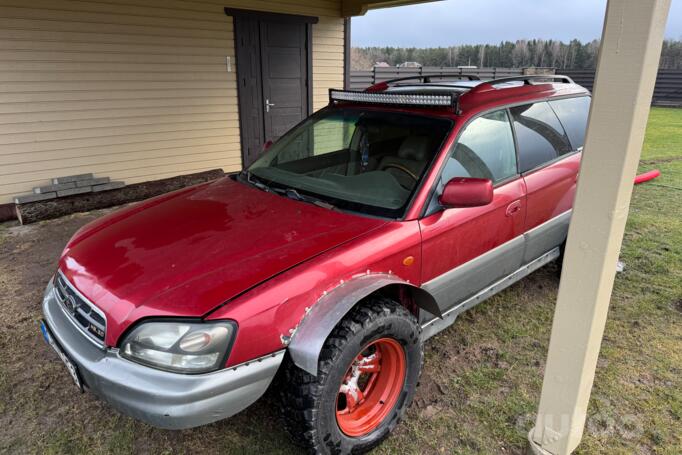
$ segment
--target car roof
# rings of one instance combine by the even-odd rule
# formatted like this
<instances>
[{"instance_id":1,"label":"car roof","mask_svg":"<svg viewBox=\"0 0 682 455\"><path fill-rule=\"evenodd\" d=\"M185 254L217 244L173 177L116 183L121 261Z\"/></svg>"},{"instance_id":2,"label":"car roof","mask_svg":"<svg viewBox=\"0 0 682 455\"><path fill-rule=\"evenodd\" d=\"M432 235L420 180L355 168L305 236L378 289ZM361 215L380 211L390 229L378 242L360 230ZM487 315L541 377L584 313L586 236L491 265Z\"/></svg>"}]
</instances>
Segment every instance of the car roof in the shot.
<instances>
[{"instance_id":1,"label":"car roof","mask_svg":"<svg viewBox=\"0 0 682 455\"><path fill-rule=\"evenodd\" d=\"M487 84L494 83L495 91L491 95L501 101L510 98L521 95L527 98L534 93L538 95L537 98L544 98L552 96L549 92L555 92L553 96L562 96L570 93L585 94L589 93L585 88L571 81L567 83L548 83L536 82L530 85L522 80L511 80L506 82L493 80L477 80L443 81L419 83L404 83L388 87L383 93L437 94L446 94L450 93L458 97L469 93L473 95L477 92L474 88ZM480 101L489 101L489 96ZM522 90L508 90L517 88ZM472 105L478 103L468 103Z\"/></svg>"},{"instance_id":2,"label":"car roof","mask_svg":"<svg viewBox=\"0 0 682 455\"><path fill-rule=\"evenodd\" d=\"M390 87L385 92L434 92L432 91L443 92L451 91L460 92L465 92L474 88L482 84L496 81L493 79L489 80L470 80L452 81L430 82L419 84L402 84ZM496 85L500 88L507 88L520 87L524 85L524 81L511 81Z\"/></svg>"},{"instance_id":3,"label":"car roof","mask_svg":"<svg viewBox=\"0 0 682 455\"><path fill-rule=\"evenodd\" d=\"M416 91L420 92L441 91L456 91L461 92L469 90L485 82L481 80L475 80L469 81L464 80L460 81L453 81L431 82L418 84L410 83L402 84L390 87L385 91L390 92L411 92Z\"/></svg>"},{"instance_id":4,"label":"car roof","mask_svg":"<svg viewBox=\"0 0 682 455\"><path fill-rule=\"evenodd\" d=\"M476 76L438 75L434 74L405 77L377 83L364 91L368 97L377 96L376 104L381 104L382 96L403 95L426 95L450 95L453 101L454 113L459 115L464 111L475 110L497 106L526 102L556 97L589 95L589 91L576 83L568 77L559 75L529 75L487 80L478 80ZM406 102L406 108L414 107L423 110L425 105L417 103L413 106ZM460 80L460 78L470 78L470 80ZM447 107L441 104L440 108Z\"/></svg>"}]
</instances>

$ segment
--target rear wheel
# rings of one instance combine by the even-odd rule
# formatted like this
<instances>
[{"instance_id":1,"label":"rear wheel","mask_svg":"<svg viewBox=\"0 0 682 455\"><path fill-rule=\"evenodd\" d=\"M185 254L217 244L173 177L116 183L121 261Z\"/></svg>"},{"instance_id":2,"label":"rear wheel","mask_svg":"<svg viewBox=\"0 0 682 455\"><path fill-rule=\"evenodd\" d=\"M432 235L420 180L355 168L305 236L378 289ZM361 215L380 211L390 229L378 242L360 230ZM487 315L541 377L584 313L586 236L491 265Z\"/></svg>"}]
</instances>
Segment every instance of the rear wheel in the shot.
<instances>
[{"instance_id":1,"label":"rear wheel","mask_svg":"<svg viewBox=\"0 0 682 455\"><path fill-rule=\"evenodd\" d=\"M414 316L399 304L389 299L371 296L363 305L356 308L343 319L327 339L321 352L316 378L287 361L281 390L283 414L287 428L296 442L318 453L340 454L365 452L379 444L399 422L412 400L421 370L423 358L419 326Z\"/></svg>"}]
</instances>

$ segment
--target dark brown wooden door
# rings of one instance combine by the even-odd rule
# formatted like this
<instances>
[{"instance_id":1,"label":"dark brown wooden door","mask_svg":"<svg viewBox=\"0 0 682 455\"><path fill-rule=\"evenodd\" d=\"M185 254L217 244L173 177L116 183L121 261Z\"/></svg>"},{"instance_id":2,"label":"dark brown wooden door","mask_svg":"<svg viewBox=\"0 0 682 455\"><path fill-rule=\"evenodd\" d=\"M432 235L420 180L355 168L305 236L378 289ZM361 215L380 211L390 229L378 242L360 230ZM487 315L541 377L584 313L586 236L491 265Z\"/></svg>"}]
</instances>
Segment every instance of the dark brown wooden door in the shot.
<instances>
[{"instance_id":1,"label":"dark brown wooden door","mask_svg":"<svg viewBox=\"0 0 682 455\"><path fill-rule=\"evenodd\" d=\"M263 107L261 73L261 64L259 48L260 44L259 22L251 17L235 17L236 52L241 142L242 146L242 158L244 167L249 165L258 158L265 142L264 136L263 117L264 112Z\"/></svg>"},{"instance_id":2,"label":"dark brown wooden door","mask_svg":"<svg viewBox=\"0 0 682 455\"><path fill-rule=\"evenodd\" d=\"M243 165L248 166L262 154L263 144L269 140L275 140L308 115L308 25L304 23L280 21L250 17L235 18L235 26L237 45L237 68L238 72Z\"/></svg>"},{"instance_id":3,"label":"dark brown wooden door","mask_svg":"<svg viewBox=\"0 0 682 455\"><path fill-rule=\"evenodd\" d=\"M307 72L306 25L298 23L283 23L261 22L260 26L261 42L261 61L264 105L265 109L265 134L266 140L275 140L300 121L307 116L307 93L306 86Z\"/></svg>"}]
</instances>

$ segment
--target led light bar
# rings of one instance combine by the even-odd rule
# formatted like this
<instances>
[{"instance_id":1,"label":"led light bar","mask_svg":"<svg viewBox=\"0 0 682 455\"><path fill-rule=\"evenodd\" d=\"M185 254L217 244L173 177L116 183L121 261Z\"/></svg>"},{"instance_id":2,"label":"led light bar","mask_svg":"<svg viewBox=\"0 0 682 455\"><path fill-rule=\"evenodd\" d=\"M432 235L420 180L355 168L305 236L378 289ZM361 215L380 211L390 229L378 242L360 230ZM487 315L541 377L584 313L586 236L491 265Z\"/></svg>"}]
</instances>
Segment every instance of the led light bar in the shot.
<instances>
[{"instance_id":1,"label":"led light bar","mask_svg":"<svg viewBox=\"0 0 682 455\"><path fill-rule=\"evenodd\" d=\"M330 102L339 101L394 105L407 105L428 106L455 107L456 98L451 94L418 94L361 92L355 91L345 91L330 89Z\"/></svg>"}]
</instances>

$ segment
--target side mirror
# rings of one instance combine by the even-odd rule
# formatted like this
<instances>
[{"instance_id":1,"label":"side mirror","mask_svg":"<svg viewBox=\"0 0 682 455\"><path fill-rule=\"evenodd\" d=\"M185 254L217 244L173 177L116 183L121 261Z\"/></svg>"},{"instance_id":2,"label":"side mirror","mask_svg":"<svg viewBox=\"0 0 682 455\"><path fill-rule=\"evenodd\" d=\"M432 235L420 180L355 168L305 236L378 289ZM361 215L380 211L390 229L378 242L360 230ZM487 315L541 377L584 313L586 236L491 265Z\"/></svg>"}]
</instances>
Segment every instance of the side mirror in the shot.
<instances>
[{"instance_id":1,"label":"side mirror","mask_svg":"<svg viewBox=\"0 0 682 455\"><path fill-rule=\"evenodd\" d=\"M268 150L273 144L273 142L272 140L268 140L263 144L262 151L264 152Z\"/></svg>"},{"instance_id":2,"label":"side mirror","mask_svg":"<svg viewBox=\"0 0 682 455\"><path fill-rule=\"evenodd\" d=\"M484 206L492 202L493 198L493 185L491 180L487 179L478 178L456 177L447 182L439 199L440 204L447 208Z\"/></svg>"}]
</instances>

